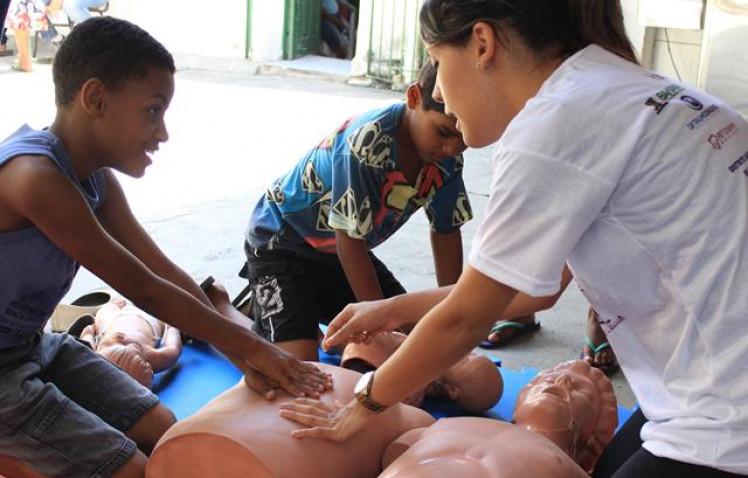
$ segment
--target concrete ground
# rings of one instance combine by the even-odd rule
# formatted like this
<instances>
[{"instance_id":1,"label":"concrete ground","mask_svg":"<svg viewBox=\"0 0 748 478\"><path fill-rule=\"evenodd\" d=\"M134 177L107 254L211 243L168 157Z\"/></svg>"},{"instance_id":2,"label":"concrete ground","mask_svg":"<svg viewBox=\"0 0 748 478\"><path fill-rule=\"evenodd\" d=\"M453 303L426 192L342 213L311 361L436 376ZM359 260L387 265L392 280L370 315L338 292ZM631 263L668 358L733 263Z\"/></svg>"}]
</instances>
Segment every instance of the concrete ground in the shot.
<instances>
[{"instance_id":1,"label":"concrete ground","mask_svg":"<svg viewBox=\"0 0 748 478\"><path fill-rule=\"evenodd\" d=\"M135 214L167 255L198 280L212 274L234 295L244 286L237 273L243 262L242 242L250 211L270 181L290 168L306 151L351 115L400 100L402 93L353 86L312 77L254 75L263 69L251 64L227 67L225 63L177 58L181 68L176 77L176 93L166 118L170 139L154 157L154 162L143 179L121 178ZM584 331L587 303L573 284L553 309L537 315L543 326L538 332L488 353L501 359L506 369L544 368L579 356ZM54 99L50 65L38 64L32 74L10 71L11 58L0 58L0 87L4 93L0 118L0 137L5 138L24 122L38 128L48 125L54 117ZM404 228L375 251L411 292L435 286L426 217L418 213ZM490 148L467 151L464 175L476 219L463 228L466 255L487 202ZM83 293L103 285L98 279L82 269L64 301L70 301ZM628 408L636 402L620 371L612 377L620 403Z\"/></svg>"}]
</instances>

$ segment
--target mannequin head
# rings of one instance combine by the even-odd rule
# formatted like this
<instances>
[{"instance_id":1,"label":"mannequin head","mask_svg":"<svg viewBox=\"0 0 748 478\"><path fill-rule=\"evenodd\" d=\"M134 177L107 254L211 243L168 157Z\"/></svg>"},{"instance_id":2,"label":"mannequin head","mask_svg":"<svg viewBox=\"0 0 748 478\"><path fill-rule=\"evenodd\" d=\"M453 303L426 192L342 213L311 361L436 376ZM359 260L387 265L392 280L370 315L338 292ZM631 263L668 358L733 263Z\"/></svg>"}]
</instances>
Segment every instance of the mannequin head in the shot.
<instances>
[{"instance_id":1,"label":"mannequin head","mask_svg":"<svg viewBox=\"0 0 748 478\"><path fill-rule=\"evenodd\" d=\"M617 403L610 381L601 371L589 365L586 361L578 360L561 364L551 369L540 372L520 393L517 402L514 418L516 424L526 429L542 435L552 441L584 469L591 472L603 449L612 440L617 424Z\"/></svg>"},{"instance_id":2,"label":"mannequin head","mask_svg":"<svg viewBox=\"0 0 748 478\"><path fill-rule=\"evenodd\" d=\"M153 380L153 370L150 364L143 359L142 354L142 349L135 344L121 345L123 344L115 344L98 350L98 353L117 366L144 386L150 388Z\"/></svg>"},{"instance_id":3,"label":"mannequin head","mask_svg":"<svg viewBox=\"0 0 748 478\"><path fill-rule=\"evenodd\" d=\"M495 364L486 356L471 353L448 370L444 375L425 390L420 390L404 402L416 406L421 406L424 395L445 397L455 401L464 410L471 413L480 413L489 409L497 403L503 393L503 382L499 371ZM400 332L387 332L374 335L368 344L351 343L344 348L340 366L355 370L361 373L376 369L390 357L408 337Z\"/></svg>"},{"instance_id":4,"label":"mannequin head","mask_svg":"<svg viewBox=\"0 0 748 478\"><path fill-rule=\"evenodd\" d=\"M250 476L254 478L321 476L328 478L364 478L378 475L381 470L381 457L384 450L393 440L408 430L433 424L433 418L425 412L416 408L400 404L392 406L377 416L367 430L341 443L312 439L299 440L292 437L290 432L298 426L279 416L279 405L293 399L282 391L274 401L267 401L241 382L228 390L193 415L170 428L157 445L148 463L147 478L193 477L208 478L225 478L231 476ZM353 398L353 388L360 375L352 371L324 364L317 364L323 371L332 374L335 385L332 390L322 395L321 400L331 406L336 402L347 403Z\"/></svg>"},{"instance_id":5,"label":"mannequin head","mask_svg":"<svg viewBox=\"0 0 748 478\"><path fill-rule=\"evenodd\" d=\"M444 382L456 392L455 402L462 408L471 413L481 413L493 407L501 398L503 391L503 380L497 367L487 356L471 353L448 370L443 377Z\"/></svg>"}]
</instances>

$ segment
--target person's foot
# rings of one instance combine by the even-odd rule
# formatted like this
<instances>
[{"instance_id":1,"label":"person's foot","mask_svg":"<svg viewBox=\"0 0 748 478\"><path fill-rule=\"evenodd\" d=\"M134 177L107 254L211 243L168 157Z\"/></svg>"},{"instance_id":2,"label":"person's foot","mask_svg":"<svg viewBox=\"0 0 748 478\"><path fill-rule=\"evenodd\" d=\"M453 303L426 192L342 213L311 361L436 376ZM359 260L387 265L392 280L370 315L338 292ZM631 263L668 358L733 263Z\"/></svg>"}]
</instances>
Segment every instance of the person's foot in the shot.
<instances>
[{"instance_id":1,"label":"person's foot","mask_svg":"<svg viewBox=\"0 0 748 478\"><path fill-rule=\"evenodd\" d=\"M539 329L540 325L535 319L535 314L525 316L516 318L512 320L507 320L497 321L491 329L487 338L480 345L481 348L494 348L510 340L526 333L535 331Z\"/></svg>"},{"instance_id":2,"label":"person's foot","mask_svg":"<svg viewBox=\"0 0 748 478\"><path fill-rule=\"evenodd\" d=\"M590 307L588 314L586 336L584 342L581 358L594 367L598 368L607 374L615 372L618 368L618 363L615 354L607 340L606 336L599 324L597 313Z\"/></svg>"}]
</instances>

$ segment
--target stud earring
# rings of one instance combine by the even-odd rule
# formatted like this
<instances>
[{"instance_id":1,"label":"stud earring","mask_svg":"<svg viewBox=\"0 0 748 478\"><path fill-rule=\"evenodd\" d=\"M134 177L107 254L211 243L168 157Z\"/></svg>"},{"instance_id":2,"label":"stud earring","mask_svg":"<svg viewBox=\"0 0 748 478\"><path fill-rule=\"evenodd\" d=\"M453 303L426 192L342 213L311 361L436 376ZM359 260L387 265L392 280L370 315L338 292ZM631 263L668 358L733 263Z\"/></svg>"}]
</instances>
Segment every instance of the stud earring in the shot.
<instances>
[{"instance_id":1,"label":"stud earring","mask_svg":"<svg viewBox=\"0 0 748 478\"><path fill-rule=\"evenodd\" d=\"M481 65L480 62L477 62L475 66L476 68L476 70L480 70L481 69Z\"/></svg>"}]
</instances>

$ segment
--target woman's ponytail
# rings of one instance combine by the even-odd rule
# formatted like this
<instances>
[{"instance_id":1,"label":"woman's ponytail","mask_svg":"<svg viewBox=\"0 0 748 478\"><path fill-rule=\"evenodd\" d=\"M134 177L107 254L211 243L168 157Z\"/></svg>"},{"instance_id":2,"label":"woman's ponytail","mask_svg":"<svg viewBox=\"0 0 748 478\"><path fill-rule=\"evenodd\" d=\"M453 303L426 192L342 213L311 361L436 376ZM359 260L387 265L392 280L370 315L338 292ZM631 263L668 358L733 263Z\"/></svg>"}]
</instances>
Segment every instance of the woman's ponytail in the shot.
<instances>
[{"instance_id":1,"label":"woman's ponytail","mask_svg":"<svg viewBox=\"0 0 748 478\"><path fill-rule=\"evenodd\" d=\"M634 49L626 34L620 0L566 0L568 10L572 28L577 30L582 47L592 44L596 44L623 58L632 62L638 63Z\"/></svg>"}]
</instances>

